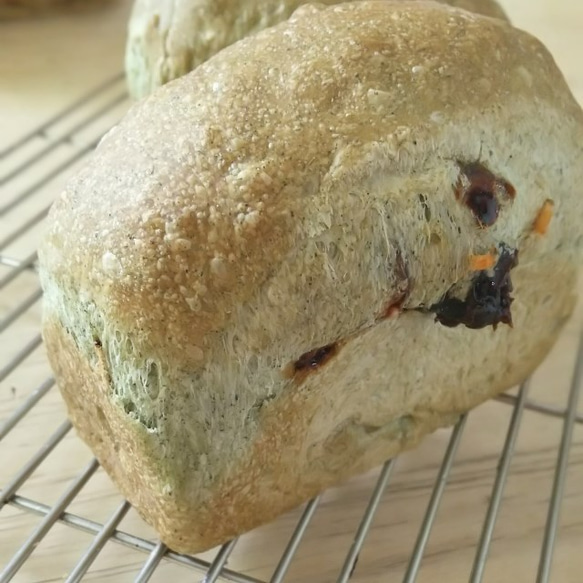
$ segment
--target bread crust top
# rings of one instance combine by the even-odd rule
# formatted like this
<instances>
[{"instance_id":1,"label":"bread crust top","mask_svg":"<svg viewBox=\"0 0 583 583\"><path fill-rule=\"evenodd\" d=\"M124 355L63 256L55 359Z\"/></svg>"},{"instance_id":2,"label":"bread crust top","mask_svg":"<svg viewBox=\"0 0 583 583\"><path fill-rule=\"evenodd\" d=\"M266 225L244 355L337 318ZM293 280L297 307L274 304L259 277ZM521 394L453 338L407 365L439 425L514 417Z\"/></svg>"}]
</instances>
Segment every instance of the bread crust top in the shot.
<instances>
[{"instance_id":1,"label":"bread crust top","mask_svg":"<svg viewBox=\"0 0 583 583\"><path fill-rule=\"evenodd\" d=\"M450 195L459 175L457 160L507 156L513 128L531 110L550 142L569 158L580 153L582 114L548 52L536 39L504 23L433 3L371 2L347 3L326 9L305 5L291 20L230 47L188 75L164 87L136 106L104 139L89 162L54 205L42 254L46 269L63 285L87 291L103 312L124 331L143 338L151 347L172 344L167 353L181 362L199 360L202 347L191 344L226 327L237 306L249 301L305 238L318 239L335 222L344 230L332 236L345 242L348 264L358 262L359 245L351 242L359 226L347 227L344 212L354 212L350 184L371 185L390 174L397 178L419 174L430 157L442 159L443 203L466 227L455 246L468 255L476 237L485 243L500 225L488 230L471 229L472 219ZM429 302L444 294L463 259L446 252L441 271L448 280L445 286L411 269ZM484 119L507 151L486 153L479 136ZM387 287L400 286L394 255L388 258ZM468 145L455 124L473 124L474 143ZM412 235L403 234L403 251L410 258L416 244ZM517 204L541 206L521 191ZM514 225L507 238L518 238L524 225ZM505 158L509 182L514 181L512 164Z\"/></svg>"}]
</instances>

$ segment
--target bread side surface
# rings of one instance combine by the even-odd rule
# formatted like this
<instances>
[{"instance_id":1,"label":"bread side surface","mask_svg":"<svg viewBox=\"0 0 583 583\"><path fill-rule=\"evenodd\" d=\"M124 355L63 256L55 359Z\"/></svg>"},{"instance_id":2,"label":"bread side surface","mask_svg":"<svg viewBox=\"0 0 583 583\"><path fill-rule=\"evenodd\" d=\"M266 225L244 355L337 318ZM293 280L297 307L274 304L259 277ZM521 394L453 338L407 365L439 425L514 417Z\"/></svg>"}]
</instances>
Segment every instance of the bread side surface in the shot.
<instances>
[{"instance_id":1,"label":"bread side surface","mask_svg":"<svg viewBox=\"0 0 583 583\"><path fill-rule=\"evenodd\" d=\"M505 23L433 4L384 1L302 8L288 21L224 50L190 74L162 88L136 106L104 140L51 210L48 231L40 250L41 276L45 293L44 338L74 425L126 496L172 549L194 553L267 521L322 490L417 443L427 433L454 422L459 414L521 381L546 354L573 308L576 271L580 261L582 205L576 191L583 178L583 116L550 56L538 41ZM450 293L461 299L476 279L475 257L502 256L506 248L518 253L518 265L511 270L513 326L451 327L435 321L435 308ZM480 224L458 189L477 166L496 176L496 221ZM552 199L552 221L540 219Z\"/></svg>"},{"instance_id":2,"label":"bread side surface","mask_svg":"<svg viewBox=\"0 0 583 583\"><path fill-rule=\"evenodd\" d=\"M284 21L299 7L306 4L306 0L174 0L166 2L155 0L135 0L129 24L125 60L126 73L130 92L136 99L145 96L157 87L185 74L224 48L247 36ZM506 19L506 15L495 0L437 0L450 5L488 16ZM318 4L325 5L339 4L343 0L323 0Z\"/></svg>"}]
</instances>

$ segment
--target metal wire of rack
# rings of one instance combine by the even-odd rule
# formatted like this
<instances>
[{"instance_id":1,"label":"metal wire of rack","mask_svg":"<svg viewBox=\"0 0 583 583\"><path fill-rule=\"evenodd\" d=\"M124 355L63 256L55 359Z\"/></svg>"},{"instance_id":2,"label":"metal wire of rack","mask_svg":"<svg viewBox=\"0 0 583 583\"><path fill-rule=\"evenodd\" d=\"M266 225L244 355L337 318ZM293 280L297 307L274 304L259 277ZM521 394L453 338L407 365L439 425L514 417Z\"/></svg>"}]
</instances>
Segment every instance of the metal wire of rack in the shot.
<instances>
[{"instance_id":1,"label":"metal wire of rack","mask_svg":"<svg viewBox=\"0 0 583 583\"><path fill-rule=\"evenodd\" d=\"M0 416L0 454L7 439L57 390L42 355L42 340L38 331L41 291L36 276L36 236L52 200L65 179L92 150L104 132L124 114L128 104L122 75L117 75L27 135L0 150L0 161L4 169L0 177L0 224L5 231L0 237L0 293L12 286L18 286L8 302L0 302L0 391L7 391L24 363L34 360L36 385L31 391L32 377L26 376L22 381L28 393L20 404ZM0 468L0 510L7 506L42 518L1 568L0 583L15 579L47 535L59 524L90 535L92 540L63 577L68 582L79 581L92 574L91 568L111 542L145 555L132 577L139 582L147 582L163 564L174 563L188 568L183 580L192 580L193 573L202 575L204 583L227 581L239 583L280 583L287 580L291 566L322 503L325 494L311 501L295 515L287 543L273 562L269 575L260 579L240 569L228 568L227 563L241 541L231 541L207 556L197 557L176 553L151 537L135 535L121 528L132 508L125 500L119 502L102 523L71 511L70 507L90 481L101 471L96 460L91 458L66 485L60 497L50 505L20 493L34 474L71 433L71 425L59 410L63 422L43 441L34 445L34 452L13 475L6 476ZM528 399L529 382L525 383L515 395L505 393L497 401L512 406L512 412L503 446L499 454L479 538L473 545L474 557L468 581L478 583L483 580L496 523L499 516L510 467L525 410L563 420L562 436L556 456L556 462L538 563L537 583L550 581L552 561L558 530L574 426L583 423L583 417L576 412L583 374L583 344L581 340L566 408L552 407ZM456 454L468 420L468 415L462 417L450 434L402 580L411 583L417 580L440 505L455 463ZM311 581L359 581L359 557L390 484L398 460L390 460L380 469L343 560L333 567L336 575Z\"/></svg>"}]
</instances>

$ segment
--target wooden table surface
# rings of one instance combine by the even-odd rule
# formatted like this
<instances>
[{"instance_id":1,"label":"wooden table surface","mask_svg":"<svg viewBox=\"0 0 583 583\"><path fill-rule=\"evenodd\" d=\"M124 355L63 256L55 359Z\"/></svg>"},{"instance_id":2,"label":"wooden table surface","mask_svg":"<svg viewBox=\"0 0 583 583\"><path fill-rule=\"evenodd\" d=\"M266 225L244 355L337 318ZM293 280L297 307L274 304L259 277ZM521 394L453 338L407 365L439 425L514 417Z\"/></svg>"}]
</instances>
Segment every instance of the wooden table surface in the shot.
<instances>
[{"instance_id":1,"label":"wooden table surface","mask_svg":"<svg viewBox=\"0 0 583 583\"><path fill-rule=\"evenodd\" d=\"M118 0L102 10L33 21L0 23L0 151L85 94L122 71L126 23L130 2ZM512 408L506 404L491 401L470 415L428 545L418 582L467 582ZM524 415L483 581L491 583L531 583L535 578L562 427L561 419L527 411ZM82 150L127 109L128 102L123 98L123 80L117 80L104 93L102 99L110 104L107 112L99 115L100 128L87 123L76 131L74 139L58 139L59 127L35 138L24 148L0 161L0 178L15 171L11 180L0 181L0 255L23 260L34 250L38 236L38 225L5 245L10 234L48 204L77 163L51 177L51 172L74 151ZM441 431L426 439L419 449L399 458L351 581L362 583L401 581L451 432ZM321 583L335 580L378 475L376 470L326 493L298 551L286 581ZM506 0L502 2L516 26L531 32L546 42L579 100L583 102L582 35L583 3L570 0ZM558 583L583 582L583 427L579 424L575 429L551 581ZM0 487L4 487L66 418L57 390L51 390L0 443ZM24 583L63 580L93 539L89 535L58 523L52 528L13 580ZM91 459L90 453L71 431L18 491L19 495L51 506ZM37 301L3 330L4 319L39 287L34 273L25 271L8 285L0 287L0 372L38 332L40 311ZM267 581L300 514L301 509L241 539L228 562L230 568ZM565 407L578 337L583 325L583 313L580 306L548 360L543 364L531 386L530 397L547 404ZM0 383L0 425L50 374L41 345ZM85 578L89 581L132 582L148 555L109 541ZM66 510L103 524L123 500L100 469ZM0 570L37 526L41 518L10 505L0 506ZM182 566L163 561L151 581L198 581L203 576ZM151 541L156 536L131 510L119 529ZM43 149L47 140L58 143L48 154L20 171L18 166L32 154ZM29 188L31 195L12 209L3 206ZM0 265L0 283L11 268Z\"/></svg>"}]
</instances>

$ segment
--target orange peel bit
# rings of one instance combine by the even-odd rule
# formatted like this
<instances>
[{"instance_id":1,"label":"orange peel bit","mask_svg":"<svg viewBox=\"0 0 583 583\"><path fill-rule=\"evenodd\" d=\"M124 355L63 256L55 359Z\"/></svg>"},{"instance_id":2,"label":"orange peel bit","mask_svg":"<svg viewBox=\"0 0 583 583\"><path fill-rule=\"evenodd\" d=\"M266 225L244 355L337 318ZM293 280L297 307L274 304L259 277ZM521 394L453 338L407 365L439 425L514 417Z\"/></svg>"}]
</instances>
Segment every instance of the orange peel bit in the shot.
<instances>
[{"instance_id":1,"label":"orange peel bit","mask_svg":"<svg viewBox=\"0 0 583 583\"><path fill-rule=\"evenodd\" d=\"M533 229L537 234L542 235L546 234L553 216L554 207L554 203L551 199L547 199L541 208L534 222Z\"/></svg>"},{"instance_id":2,"label":"orange peel bit","mask_svg":"<svg viewBox=\"0 0 583 583\"><path fill-rule=\"evenodd\" d=\"M470 255L469 262L470 260L470 267L472 271L483 271L491 269L495 266L496 262L496 256L492 253L489 253L481 255Z\"/></svg>"}]
</instances>

